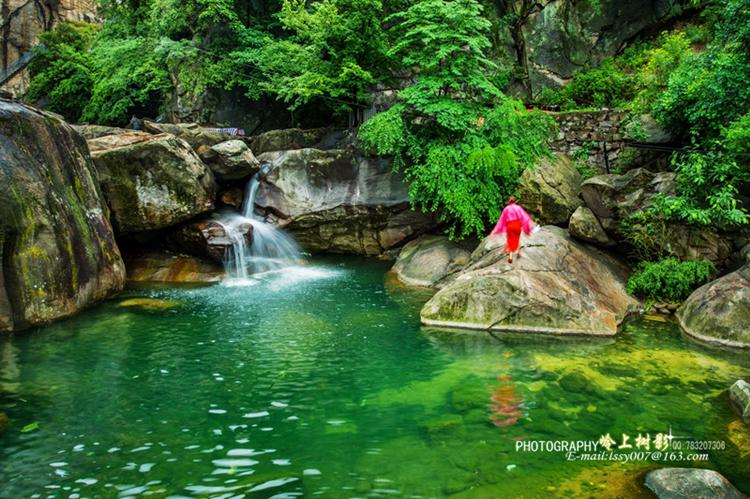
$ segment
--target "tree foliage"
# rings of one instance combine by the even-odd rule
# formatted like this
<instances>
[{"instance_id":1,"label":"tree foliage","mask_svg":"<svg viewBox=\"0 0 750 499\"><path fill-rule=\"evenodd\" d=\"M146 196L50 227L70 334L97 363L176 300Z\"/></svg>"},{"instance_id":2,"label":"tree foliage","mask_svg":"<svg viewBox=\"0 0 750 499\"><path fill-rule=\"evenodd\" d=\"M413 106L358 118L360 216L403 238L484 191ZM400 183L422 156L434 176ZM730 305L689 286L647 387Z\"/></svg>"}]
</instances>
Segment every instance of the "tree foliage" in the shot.
<instances>
[{"instance_id":1,"label":"tree foliage","mask_svg":"<svg viewBox=\"0 0 750 499\"><path fill-rule=\"evenodd\" d=\"M505 198L516 190L521 172L547 153L546 144L551 128L550 120L539 112L527 112L521 103L505 96L490 82L491 74L498 69L485 55L490 45L487 35L489 24L481 14L481 7L475 0L423 0L387 19L392 25L390 36L394 41L388 53L414 75L415 82L400 92L397 104L364 124L359 135L365 147L374 152L393 156L396 168L403 170L410 183L410 193L413 203L428 211L437 213L449 226L449 235L458 238L483 234L489 221L494 221L499 215Z\"/></svg>"}]
</instances>

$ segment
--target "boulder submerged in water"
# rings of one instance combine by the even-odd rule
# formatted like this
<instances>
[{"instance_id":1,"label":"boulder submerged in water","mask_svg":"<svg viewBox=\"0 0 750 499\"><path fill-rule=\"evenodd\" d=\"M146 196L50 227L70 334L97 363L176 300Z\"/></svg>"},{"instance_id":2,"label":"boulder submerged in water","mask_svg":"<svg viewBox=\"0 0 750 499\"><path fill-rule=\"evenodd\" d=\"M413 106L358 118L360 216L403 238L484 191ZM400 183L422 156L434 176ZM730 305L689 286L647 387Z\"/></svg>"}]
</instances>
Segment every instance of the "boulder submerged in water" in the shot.
<instances>
[{"instance_id":1,"label":"boulder submerged in water","mask_svg":"<svg viewBox=\"0 0 750 499\"><path fill-rule=\"evenodd\" d=\"M201 214L213 210L217 187L211 172L185 141L168 134L152 135L140 132L106 136L88 141L93 160L97 167L103 192L112 210L113 225L119 234L125 234L159 229L180 223Z\"/></svg>"},{"instance_id":2,"label":"boulder submerged in water","mask_svg":"<svg viewBox=\"0 0 750 499\"><path fill-rule=\"evenodd\" d=\"M626 318L639 312L641 304L626 293L627 268L618 260L590 246L574 241L563 228L547 226L524 241L521 258L510 265L503 250L504 237L486 238L473 253L469 265L449 278L443 288L425 304L421 312L422 323L431 326L568 335L614 336Z\"/></svg>"},{"instance_id":3,"label":"boulder submerged in water","mask_svg":"<svg viewBox=\"0 0 750 499\"><path fill-rule=\"evenodd\" d=\"M98 184L97 171L89 157L84 139L67 124L56 116L18 103L0 100L0 261L0 331L16 330L70 316L82 309L121 291L125 280L125 269L109 220L109 211Z\"/></svg>"},{"instance_id":4,"label":"boulder submerged in water","mask_svg":"<svg viewBox=\"0 0 750 499\"><path fill-rule=\"evenodd\" d=\"M125 260L127 267L127 277L129 281L138 282L185 284L214 284L224 279L224 268L216 262L187 255L151 252L153 253L139 253L126 255Z\"/></svg>"},{"instance_id":5,"label":"boulder submerged in water","mask_svg":"<svg viewBox=\"0 0 750 499\"><path fill-rule=\"evenodd\" d=\"M726 275L701 287L692 293L678 310L676 315L682 328L687 335L706 342L741 348L750 348L750 279L750 263L739 270Z\"/></svg>"},{"instance_id":6,"label":"boulder submerged in water","mask_svg":"<svg viewBox=\"0 0 750 499\"><path fill-rule=\"evenodd\" d=\"M714 470L691 468L662 468L650 472L646 475L645 484L659 499L746 499L745 495L735 488L724 476Z\"/></svg>"}]
</instances>

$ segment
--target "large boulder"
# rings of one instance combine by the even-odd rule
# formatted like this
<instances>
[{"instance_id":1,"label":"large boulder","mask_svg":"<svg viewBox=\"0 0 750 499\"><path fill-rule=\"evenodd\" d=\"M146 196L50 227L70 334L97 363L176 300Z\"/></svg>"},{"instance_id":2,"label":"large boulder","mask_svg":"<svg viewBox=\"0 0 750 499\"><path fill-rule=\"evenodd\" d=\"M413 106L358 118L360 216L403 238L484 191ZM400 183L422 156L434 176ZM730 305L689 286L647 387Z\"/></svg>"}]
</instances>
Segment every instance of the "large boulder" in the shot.
<instances>
[{"instance_id":1,"label":"large boulder","mask_svg":"<svg viewBox=\"0 0 750 499\"><path fill-rule=\"evenodd\" d=\"M573 162L567 155L558 154L551 158L546 158L538 165L531 169L525 170L521 178L519 190L522 204L531 213L543 224L566 225L574 211L582 204L579 196L582 180L581 176Z\"/></svg>"},{"instance_id":2,"label":"large boulder","mask_svg":"<svg viewBox=\"0 0 750 499\"><path fill-rule=\"evenodd\" d=\"M649 207L652 199L656 194L674 195L676 191L675 173L654 173L641 168L632 170L622 175L612 174L599 175L585 180L581 186L581 195L586 205L598 219L606 232L612 237L618 238L622 236L620 223L630 215Z\"/></svg>"},{"instance_id":3,"label":"large boulder","mask_svg":"<svg viewBox=\"0 0 750 499\"><path fill-rule=\"evenodd\" d=\"M425 235L406 244L401 250L392 270L397 279L403 283L410 286L432 287L436 285L447 276L459 270L469 263L471 252L460 245L451 241L446 236Z\"/></svg>"},{"instance_id":4,"label":"large boulder","mask_svg":"<svg viewBox=\"0 0 750 499\"><path fill-rule=\"evenodd\" d=\"M584 206L580 206L572 215L569 222L569 231L572 236L582 241L605 246L613 244L612 240L604 230L596 217L590 209Z\"/></svg>"},{"instance_id":5,"label":"large boulder","mask_svg":"<svg viewBox=\"0 0 750 499\"><path fill-rule=\"evenodd\" d=\"M173 135L187 142L202 159L207 159L212 156L211 147L222 142L232 139L229 134L211 130L196 123L158 123L148 120L144 120L143 125L143 130L151 134L161 134L165 133Z\"/></svg>"},{"instance_id":6,"label":"large boulder","mask_svg":"<svg viewBox=\"0 0 750 499\"><path fill-rule=\"evenodd\" d=\"M94 139L110 135L119 135L128 134L134 131L130 129L98 125L73 125L71 126L87 140Z\"/></svg>"},{"instance_id":7,"label":"large boulder","mask_svg":"<svg viewBox=\"0 0 750 499\"><path fill-rule=\"evenodd\" d=\"M89 141L92 157L98 169L104 194L112 210L115 229L122 234L158 229L174 225L198 215L212 210L217 187L211 172L185 141L168 134L152 135L138 132L128 134L107 136Z\"/></svg>"},{"instance_id":8,"label":"large boulder","mask_svg":"<svg viewBox=\"0 0 750 499\"><path fill-rule=\"evenodd\" d=\"M303 248L314 251L376 255L395 247L435 226L434 218L410 209L407 186L400 175L394 172L388 160L363 157L348 149L321 150L308 148L260 154L258 160L271 162L273 167L260 184L256 205L268 214L272 214L275 223L289 231Z\"/></svg>"},{"instance_id":9,"label":"large boulder","mask_svg":"<svg viewBox=\"0 0 750 499\"><path fill-rule=\"evenodd\" d=\"M268 152L290 150L316 147L326 135L332 131L328 128L306 129L292 128L288 129L273 130L257 135L253 136L247 139L251 150L257 155Z\"/></svg>"},{"instance_id":10,"label":"large boulder","mask_svg":"<svg viewBox=\"0 0 750 499\"><path fill-rule=\"evenodd\" d=\"M207 154L207 164L215 175L222 180L235 180L245 178L258 171L260 164L246 143L241 140L234 139L216 144L210 148L210 154Z\"/></svg>"},{"instance_id":11,"label":"large boulder","mask_svg":"<svg viewBox=\"0 0 750 499\"><path fill-rule=\"evenodd\" d=\"M521 257L510 265L502 249L505 243L504 237L491 237L484 240L472 255L470 264L457 274L422 308L421 317L424 325L505 331L530 332L566 335L575 334L599 336L613 336L627 317L638 312L640 303L628 295L625 289L627 270L623 264L593 247L574 241L564 229L547 225L525 242Z\"/></svg>"},{"instance_id":12,"label":"large boulder","mask_svg":"<svg viewBox=\"0 0 750 499\"><path fill-rule=\"evenodd\" d=\"M109 211L100 191L96 170L89 157L84 139L69 126L54 116L20 104L0 100L0 262L0 332L19 329L69 316L89 305L119 292L124 284L125 270L108 217Z\"/></svg>"},{"instance_id":13,"label":"large boulder","mask_svg":"<svg viewBox=\"0 0 750 499\"><path fill-rule=\"evenodd\" d=\"M709 469L685 468L662 468L650 472L646 475L645 484L659 499L746 499L744 495L733 486L727 479L717 472Z\"/></svg>"},{"instance_id":14,"label":"large boulder","mask_svg":"<svg viewBox=\"0 0 750 499\"><path fill-rule=\"evenodd\" d=\"M735 347L750 348L750 280L750 264L737 271L733 272L703 286L694 292L690 296L677 311L677 317L683 329L688 335L704 341Z\"/></svg>"}]
</instances>

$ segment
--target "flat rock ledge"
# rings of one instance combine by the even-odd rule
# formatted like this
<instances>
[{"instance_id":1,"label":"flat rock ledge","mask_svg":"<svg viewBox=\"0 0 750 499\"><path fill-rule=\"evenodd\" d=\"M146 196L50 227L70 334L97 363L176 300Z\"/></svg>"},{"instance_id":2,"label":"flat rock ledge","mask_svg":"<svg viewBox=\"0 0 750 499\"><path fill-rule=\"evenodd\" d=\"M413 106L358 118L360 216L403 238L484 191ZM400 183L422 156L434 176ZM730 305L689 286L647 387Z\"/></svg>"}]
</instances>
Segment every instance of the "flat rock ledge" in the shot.
<instances>
[{"instance_id":1,"label":"flat rock ledge","mask_svg":"<svg viewBox=\"0 0 750 499\"><path fill-rule=\"evenodd\" d=\"M628 273L627 268L618 260L586 244L573 240L567 230L549 225L525 240L521 258L509 265L504 249L505 237L486 238L471 255L471 262L461 271L448 277L445 286L426 303L421 312L421 320L424 325L453 328L562 335L580 335L604 337L614 336L626 318L640 312L641 304L626 293L625 284Z\"/></svg>"},{"instance_id":2,"label":"flat rock ledge","mask_svg":"<svg viewBox=\"0 0 750 499\"><path fill-rule=\"evenodd\" d=\"M705 469L681 468L663 468L647 473L644 484L660 499L746 499L745 495L735 488L726 478L716 471Z\"/></svg>"}]
</instances>

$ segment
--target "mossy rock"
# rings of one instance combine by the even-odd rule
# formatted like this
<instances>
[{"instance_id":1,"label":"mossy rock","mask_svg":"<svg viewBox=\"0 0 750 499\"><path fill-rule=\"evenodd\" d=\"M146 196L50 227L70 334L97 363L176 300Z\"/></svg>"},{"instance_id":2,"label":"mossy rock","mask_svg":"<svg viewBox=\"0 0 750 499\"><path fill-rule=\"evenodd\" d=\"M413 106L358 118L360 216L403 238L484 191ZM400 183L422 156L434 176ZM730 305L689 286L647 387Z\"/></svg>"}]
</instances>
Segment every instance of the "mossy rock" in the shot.
<instances>
[{"instance_id":1,"label":"mossy rock","mask_svg":"<svg viewBox=\"0 0 750 499\"><path fill-rule=\"evenodd\" d=\"M473 409L485 409L490 401L488 384L485 381L477 376L468 376L452 389L449 396L452 408L461 413L467 412Z\"/></svg>"},{"instance_id":2,"label":"mossy rock","mask_svg":"<svg viewBox=\"0 0 750 499\"><path fill-rule=\"evenodd\" d=\"M123 301L118 304L118 307L123 308L133 308L149 312L160 312L176 308L180 305L180 302L173 300L165 300L153 298L132 298Z\"/></svg>"}]
</instances>

